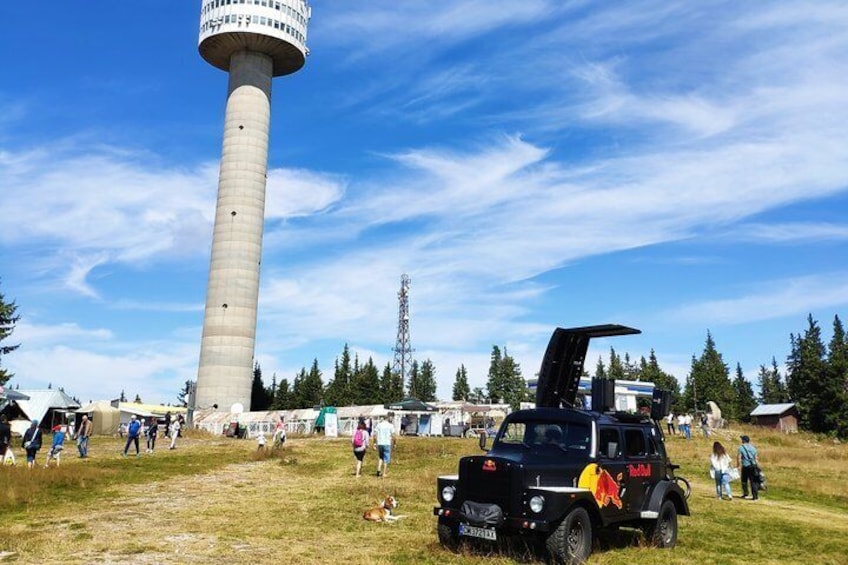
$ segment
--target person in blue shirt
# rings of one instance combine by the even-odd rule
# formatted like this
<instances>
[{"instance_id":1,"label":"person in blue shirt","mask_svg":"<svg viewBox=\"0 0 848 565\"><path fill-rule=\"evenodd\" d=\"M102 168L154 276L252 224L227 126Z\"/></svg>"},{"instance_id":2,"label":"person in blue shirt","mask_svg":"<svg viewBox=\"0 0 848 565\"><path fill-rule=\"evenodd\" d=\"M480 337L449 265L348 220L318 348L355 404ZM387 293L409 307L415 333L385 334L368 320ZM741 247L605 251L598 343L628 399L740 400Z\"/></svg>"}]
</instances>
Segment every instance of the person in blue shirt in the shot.
<instances>
[{"instance_id":1,"label":"person in blue shirt","mask_svg":"<svg viewBox=\"0 0 848 565\"><path fill-rule=\"evenodd\" d=\"M60 458L61 452L64 448L65 432L62 426L57 425L53 429L53 436L50 450L48 451L46 464L44 464L44 468L48 467L51 460L55 460L57 468L60 464Z\"/></svg>"},{"instance_id":2,"label":"person in blue shirt","mask_svg":"<svg viewBox=\"0 0 848 565\"><path fill-rule=\"evenodd\" d=\"M749 496L749 482L750 485L752 500L758 500L759 486L759 470L758 451L750 442L750 438L746 434L740 437L742 444L738 449L736 461L737 467L741 467L742 498L746 500Z\"/></svg>"},{"instance_id":3,"label":"person in blue shirt","mask_svg":"<svg viewBox=\"0 0 848 565\"><path fill-rule=\"evenodd\" d=\"M129 423L127 427L127 439L123 453L123 456L126 457L131 443L134 443L137 458L140 454L139 443L139 438L141 430L141 423L135 415L132 415Z\"/></svg>"}]
</instances>

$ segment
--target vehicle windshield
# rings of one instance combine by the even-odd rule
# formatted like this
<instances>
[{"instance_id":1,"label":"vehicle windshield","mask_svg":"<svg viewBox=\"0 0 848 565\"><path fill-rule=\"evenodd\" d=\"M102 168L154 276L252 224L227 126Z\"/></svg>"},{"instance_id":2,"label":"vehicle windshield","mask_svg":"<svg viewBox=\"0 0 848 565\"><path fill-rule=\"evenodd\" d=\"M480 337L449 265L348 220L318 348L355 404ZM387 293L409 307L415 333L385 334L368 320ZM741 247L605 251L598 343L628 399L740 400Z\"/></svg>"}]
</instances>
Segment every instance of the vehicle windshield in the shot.
<instances>
[{"instance_id":1,"label":"vehicle windshield","mask_svg":"<svg viewBox=\"0 0 848 565\"><path fill-rule=\"evenodd\" d=\"M563 421L511 421L503 427L495 443L504 446L519 446L529 449L545 449L569 451L573 450L589 452L591 440L590 427L586 424Z\"/></svg>"}]
</instances>

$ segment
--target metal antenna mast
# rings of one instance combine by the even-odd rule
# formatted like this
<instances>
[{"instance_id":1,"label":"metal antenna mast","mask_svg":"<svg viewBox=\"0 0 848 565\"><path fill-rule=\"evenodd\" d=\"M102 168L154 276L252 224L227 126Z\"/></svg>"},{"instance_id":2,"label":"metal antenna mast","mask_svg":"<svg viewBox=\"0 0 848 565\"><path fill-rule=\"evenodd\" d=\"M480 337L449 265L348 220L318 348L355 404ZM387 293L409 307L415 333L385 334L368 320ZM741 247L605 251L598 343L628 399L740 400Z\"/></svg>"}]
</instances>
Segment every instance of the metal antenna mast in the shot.
<instances>
[{"instance_id":1,"label":"metal antenna mast","mask_svg":"<svg viewBox=\"0 0 848 565\"><path fill-rule=\"evenodd\" d=\"M409 324L409 288L411 280L407 274L401 275L401 286L398 296L399 307L397 336L396 345L394 349L394 359L392 371L401 376L401 388L404 389L412 361L412 353L414 350L411 346Z\"/></svg>"}]
</instances>

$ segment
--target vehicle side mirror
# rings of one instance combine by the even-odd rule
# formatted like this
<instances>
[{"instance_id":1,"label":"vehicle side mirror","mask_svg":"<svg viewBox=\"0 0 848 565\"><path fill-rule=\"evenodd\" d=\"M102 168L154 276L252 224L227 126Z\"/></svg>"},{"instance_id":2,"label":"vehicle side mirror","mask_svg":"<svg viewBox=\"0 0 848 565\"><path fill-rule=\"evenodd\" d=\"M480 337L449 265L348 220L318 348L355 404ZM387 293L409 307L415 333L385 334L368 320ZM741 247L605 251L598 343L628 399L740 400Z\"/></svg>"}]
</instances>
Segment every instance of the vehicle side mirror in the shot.
<instances>
[{"instance_id":1,"label":"vehicle side mirror","mask_svg":"<svg viewBox=\"0 0 848 565\"><path fill-rule=\"evenodd\" d=\"M487 450L487 434L485 430L484 430L479 433L479 446L481 450Z\"/></svg>"}]
</instances>

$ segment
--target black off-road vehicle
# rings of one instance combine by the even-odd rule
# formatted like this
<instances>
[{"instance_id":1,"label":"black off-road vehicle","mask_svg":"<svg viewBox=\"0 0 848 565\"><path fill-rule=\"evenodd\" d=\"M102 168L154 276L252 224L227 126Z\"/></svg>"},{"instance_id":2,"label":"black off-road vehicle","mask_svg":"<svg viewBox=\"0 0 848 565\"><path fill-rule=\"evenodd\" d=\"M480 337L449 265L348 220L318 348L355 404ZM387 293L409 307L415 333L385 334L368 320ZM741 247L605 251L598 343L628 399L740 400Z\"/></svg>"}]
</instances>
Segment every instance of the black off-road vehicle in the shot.
<instances>
[{"instance_id":1,"label":"black off-road vehicle","mask_svg":"<svg viewBox=\"0 0 848 565\"><path fill-rule=\"evenodd\" d=\"M642 528L648 541L658 547L673 548L677 537L677 515L689 515L685 492L678 486L665 450L663 432L657 422L668 413L669 394L655 390L650 417L614 412L614 381L596 379L592 384L592 410L576 407L578 387L590 338L635 334L640 330L618 325L597 326L554 330L538 378L536 408L512 412L503 422L487 454L461 458L458 474L438 477L438 536L442 545L455 551L464 538L498 541L518 535L542 543L550 559L557 563L582 563L591 553L595 536L600 529L620 526ZM486 435L480 435L481 448L486 449Z\"/></svg>"}]
</instances>

